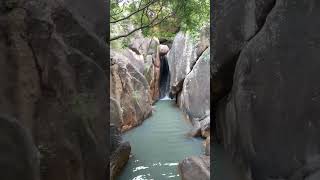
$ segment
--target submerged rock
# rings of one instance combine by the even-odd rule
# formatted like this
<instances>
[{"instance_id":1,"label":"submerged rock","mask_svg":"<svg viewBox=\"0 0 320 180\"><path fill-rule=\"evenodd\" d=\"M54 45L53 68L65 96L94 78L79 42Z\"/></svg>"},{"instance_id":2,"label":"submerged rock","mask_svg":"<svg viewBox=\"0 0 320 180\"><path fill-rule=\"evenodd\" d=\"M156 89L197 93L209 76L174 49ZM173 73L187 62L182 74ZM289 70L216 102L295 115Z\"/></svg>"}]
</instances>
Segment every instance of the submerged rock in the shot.
<instances>
[{"instance_id":1,"label":"submerged rock","mask_svg":"<svg viewBox=\"0 0 320 180\"><path fill-rule=\"evenodd\" d=\"M202 155L200 156L195 156L189 157L183 160L178 166L179 173L182 180L209 180L210 178L210 156L206 156Z\"/></svg>"}]
</instances>

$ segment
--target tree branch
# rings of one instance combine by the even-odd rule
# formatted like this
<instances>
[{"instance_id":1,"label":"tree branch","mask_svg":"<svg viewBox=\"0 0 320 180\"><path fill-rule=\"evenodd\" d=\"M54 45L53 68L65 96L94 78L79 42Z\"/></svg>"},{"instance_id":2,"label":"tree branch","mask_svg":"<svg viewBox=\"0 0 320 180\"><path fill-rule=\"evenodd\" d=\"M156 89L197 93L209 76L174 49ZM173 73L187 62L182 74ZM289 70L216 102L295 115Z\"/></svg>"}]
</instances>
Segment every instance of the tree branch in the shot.
<instances>
[{"instance_id":1,"label":"tree branch","mask_svg":"<svg viewBox=\"0 0 320 180\"><path fill-rule=\"evenodd\" d=\"M151 5L157 2L158 1L160 0L154 0L152 1L151 1L142 8L140 8L139 6L138 10L134 12L123 18L117 19L119 20L112 21L109 23L116 23L124 20L129 18L135 14L147 8ZM141 2L143 0L139 1ZM138 5L140 6L142 4Z\"/></svg>"},{"instance_id":2,"label":"tree branch","mask_svg":"<svg viewBox=\"0 0 320 180\"><path fill-rule=\"evenodd\" d=\"M110 42L121 38L126 37L139 30L149 27L153 27L161 23L165 20L172 16L173 15L169 15L165 17L161 20L155 23L155 21L157 18L157 17L154 19L148 24L135 29L126 34L117 36L112 38L110 38Z\"/></svg>"}]
</instances>

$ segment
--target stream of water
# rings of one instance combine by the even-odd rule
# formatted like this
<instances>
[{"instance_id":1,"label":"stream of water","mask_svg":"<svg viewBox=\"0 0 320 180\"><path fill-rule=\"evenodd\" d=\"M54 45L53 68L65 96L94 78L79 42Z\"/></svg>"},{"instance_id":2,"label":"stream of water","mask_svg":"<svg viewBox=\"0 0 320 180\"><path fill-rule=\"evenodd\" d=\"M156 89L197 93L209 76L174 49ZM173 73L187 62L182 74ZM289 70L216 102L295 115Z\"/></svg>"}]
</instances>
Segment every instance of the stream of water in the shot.
<instances>
[{"instance_id":1,"label":"stream of water","mask_svg":"<svg viewBox=\"0 0 320 180\"><path fill-rule=\"evenodd\" d=\"M203 145L202 144L203 140L200 138L193 138L188 136L187 134L193 126L186 120L185 120L182 113L172 100L161 100L156 103L155 111L151 117L145 120L143 124L127 132L123 136L124 140L129 141L131 145L131 151L132 155L119 178L119 180L151 180L180 179L177 168L178 163L189 156L196 155L200 155L204 153Z\"/></svg>"}]
</instances>

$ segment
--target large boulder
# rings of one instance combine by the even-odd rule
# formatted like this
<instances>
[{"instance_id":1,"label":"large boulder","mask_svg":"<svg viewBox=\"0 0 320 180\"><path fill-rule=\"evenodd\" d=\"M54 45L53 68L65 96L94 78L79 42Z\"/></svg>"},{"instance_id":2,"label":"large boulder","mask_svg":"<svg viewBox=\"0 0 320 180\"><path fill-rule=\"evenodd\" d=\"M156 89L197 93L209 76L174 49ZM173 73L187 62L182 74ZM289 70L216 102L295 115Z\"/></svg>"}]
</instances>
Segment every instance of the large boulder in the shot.
<instances>
[{"instance_id":1,"label":"large boulder","mask_svg":"<svg viewBox=\"0 0 320 180\"><path fill-rule=\"evenodd\" d=\"M114 180L115 178L121 171L129 159L131 150L131 147L129 142L123 142L122 139L120 132L116 126L112 125L110 127L110 139L111 143L110 150L110 180Z\"/></svg>"},{"instance_id":2,"label":"large boulder","mask_svg":"<svg viewBox=\"0 0 320 180\"><path fill-rule=\"evenodd\" d=\"M159 49L160 55L166 55L169 51L170 50L168 46L166 45L160 44Z\"/></svg>"},{"instance_id":3,"label":"large boulder","mask_svg":"<svg viewBox=\"0 0 320 180\"><path fill-rule=\"evenodd\" d=\"M210 116L210 80L209 82L210 76L210 49L208 48L201 56L197 61L192 70L186 77L183 83L183 87L179 99L179 105L182 110L186 112L190 119L195 120L202 120L206 116ZM209 120L210 123L210 117Z\"/></svg>"},{"instance_id":4,"label":"large boulder","mask_svg":"<svg viewBox=\"0 0 320 180\"><path fill-rule=\"evenodd\" d=\"M90 2L83 0L72 1L68 0L52 0L48 1L28 0L14 0L0 3L0 81L1 85L0 92L0 113L10 116L17 120L21 126L27 129L33 139L34 143L40 154L40 179L45 180L85 180L107 179L108 163L107 146L110 140L106 138L108 124L107 81L104 69L106 65L106 45L104 39L106 28L104 16L104 2L95 0ZM13 152L21 148L21 154L15 158L24 156L23 144L20 144ZM30 177L31 168L29 174L21 179L36 179L36 177ZM21 169L26 160L20 159ZM18 135L16 141L23 142ZM8 171L15 172L14 168ZM6 154L0 154L1 158ZM14 127L18 131L19 127ZM13 157L12 162L16 161Z\"/></svg>"},{"instance_id":5,"label":"large boulder","mask_svg":"<svg viewBox=\"0 0 320 180\"><path fill-rule=\"evenodd\" d=\"M233 153L236 159L240 159L253 179L258 180L265 180L271 178L288 179L292 176L297 177L316 177L319 167L308 169L309 165L319 162L320 144L318 138L320 134L319 123L319 93L320 85L317 81L320 74L319 70L320 66L320 48L317 34L320 24L317 20L319 16L320 5L311 1L288 0L278 1L257 1L242 1L235 3L231 1L218 1L216 56L215 61L220 64L215 79L225 83L222 88L231 90L228 96L224 96L217 104L217 117L219 133L227 150ZM229 91L219 91L219 96L227 95ZM234 73L231 67L235 65ZM211 94L216 96L218 91ZM300 175L295 173L305 173Z\"/></svg>"},{"instance_id":6,"label":"large boulder","mask_svg":"<svg viewBox=\"0 0 320 180\"><path fill-rule=\"evenodd\" d=\"M191 70L195 62L196 62L195 43L190 35L182 32L179 32L175 37L173 42L172 47L166 56L167 56L167 60L169 65L170 75L170 92L171 96L177 96L180 92L182 90L183 82L186 76Z\"/></svg>"},{"instance_id":7,"label":"large boulder","mask_svg":"<svg viewBox=\"0 0 320 180\"><path fill-rule=\"evenodd\" d=\"M156 38L148 38L140 37L132 40L131 45L130 43L129 47L132 51L136 53L136 56L141 56L144 60L144 64L142 65L143 73L147 80L150 88L150 95L154 104L159 98L160 94L159 95L160 67L160 55L159 48L160 44L158 39ZM129 59L131 59L130 56Z\"/></svg>"},{"instance_id":8,"label":"large boulder","mask_svg":"<svg viewBox=\"0 0 320 180\"><path fill-rule=\"evenodd\" d=\"M144 63L144 59L143 55L136 54L135 52L128 48L124 49L121 52L122 55L126 56L132 65L137 68L138 71L143 74L144 72L145 67Z\"/></svg>"},{"instance_id":9,"label":"large boulder","mask_svg":"<svg viewBox=\"0 0 320 180\"><path fill-rule=\"evenodd\" d=\"M182 180L196 180L194 179L201 180L209 180L210 178L210 156L200 155L202 156L195 156L189 157L183 160L178 166L179 173Z\"/></svg>"},{"instance_id":10,"label":"large boulder","mask_svg":"<svg viewBox=\"0 0 320 180\"><path fill-rule=\"evenodd\" d=\"M199 38L198 40L190 35L189 33L179 32L175 37L169 52L166 56L168 61L171 76L170 81L170 92L171 96L177 97L183 87L183 83L186 77L192 70L197 61L209 46L210 42L209 43L210 37L210 30L209 26L204 26L199 34Z\"/></svg>"},{"instance_id":11,"label":"large boulder","mask_svg":"<svg viewBox=\"0 0 320 180\"><path fill-rule=\"evenodd\" d=\"M122 112L122 121L120 124L121 129L124 131L141 124L143 120L144 120L151 115L152 109L151 107L152 101L149 91L149 86L147 81L145 77L138 71L136 67L132 65L130 60L125 56L115 51L111 50L111 62L112 64L110 68L111 70L110 86L111 90L111 97L120 103L121 108Z\"/></svg>"}]
</instances>

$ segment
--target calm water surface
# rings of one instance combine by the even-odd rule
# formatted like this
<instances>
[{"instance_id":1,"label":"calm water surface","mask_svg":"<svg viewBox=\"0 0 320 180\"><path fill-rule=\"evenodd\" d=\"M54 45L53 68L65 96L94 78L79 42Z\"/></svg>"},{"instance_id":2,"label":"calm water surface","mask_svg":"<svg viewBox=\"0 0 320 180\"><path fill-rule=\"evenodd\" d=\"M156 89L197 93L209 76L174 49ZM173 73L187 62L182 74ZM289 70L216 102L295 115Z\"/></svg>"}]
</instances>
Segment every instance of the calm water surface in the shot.
<instances>
[{"instance_id":1,"label":"calm water surface","mask_svg":"<svg viewBox=\"0 0 320 180\"><path fill-rule=\"evenodd\" d=\"M200 155L204 153L202 142L204 141L199 138L192 138L187 136L187 134L192 127L192 125L184 119L182 112L177 108L173 101L167 100L161 100L156 103L155 108L156 110L150 118L144 121L142 125L129 131L123 135L124 140L129 141L132 149L132 156L128 162L121 175L118 179L121 180L151 180L180 179L177 169L178 162L179 162L189 156L196 155Z\"/></svg>"}]
</instances>

